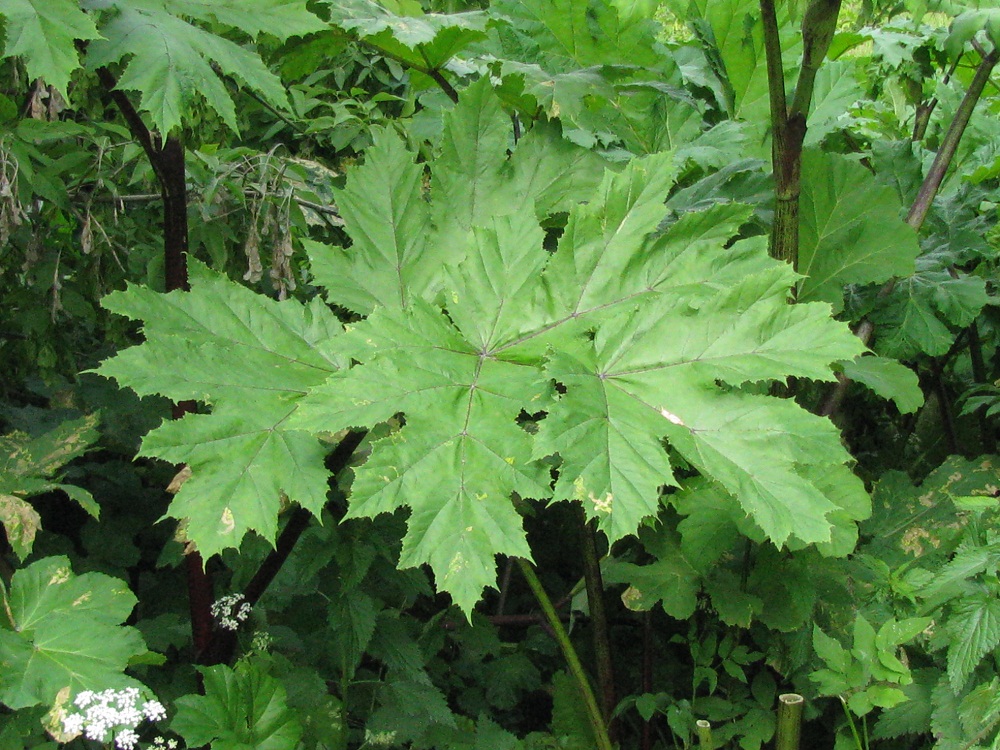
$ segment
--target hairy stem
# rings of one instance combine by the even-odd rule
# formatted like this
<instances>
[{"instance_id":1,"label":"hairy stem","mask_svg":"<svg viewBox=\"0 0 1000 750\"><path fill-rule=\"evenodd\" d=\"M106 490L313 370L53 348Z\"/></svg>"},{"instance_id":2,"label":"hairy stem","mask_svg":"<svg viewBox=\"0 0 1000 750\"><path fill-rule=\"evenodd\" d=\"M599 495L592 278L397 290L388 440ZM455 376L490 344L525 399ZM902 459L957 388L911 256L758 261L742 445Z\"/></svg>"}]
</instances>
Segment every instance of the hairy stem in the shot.
<instances>
[{"instance_id":1,"label":"hairy stem","mask_svg":"<svg viewBox=\"0 0 1000 750\"><path fill-rule=\"evenodd\" d=\"M522 558L518 558L518 563L524 577L544 613L548 624L565 658L570 671L576 682L590 722L598 750L614 750L599 706L589 681L577 654L562 623L530 562Z\"/></svg>"},{"instance_id":2,"label":"hairy stem","mask_svg":"<svg viewBox=\"0 0 1000 750\"><path fill-rule=\"evenodd\" d=\"M792 104L787 106L779 29L774 0L760 0L768 83L772 134L772 168L775 184L775 211L769 250L772 257L786 261L797 269L799 242L799 199L801 188L801 160L808 113L812 98L816 75L828 51L839 15L841 0L810 0L802 22L803 54Z\"/></svg>"}]
</instances>

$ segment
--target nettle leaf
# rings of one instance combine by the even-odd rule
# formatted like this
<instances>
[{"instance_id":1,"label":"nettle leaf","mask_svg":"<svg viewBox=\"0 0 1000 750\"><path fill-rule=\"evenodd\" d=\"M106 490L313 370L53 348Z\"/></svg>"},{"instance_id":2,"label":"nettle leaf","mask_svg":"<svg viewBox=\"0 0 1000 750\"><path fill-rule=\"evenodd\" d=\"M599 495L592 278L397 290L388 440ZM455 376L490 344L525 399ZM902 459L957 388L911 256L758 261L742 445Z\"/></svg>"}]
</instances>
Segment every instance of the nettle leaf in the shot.
<instances>
[{"instance_id":1,"label":"nettle leaf","mask_svg":"<svg viewBox=\"0 0 1000 750\"><path fill-rule=\"evenodd\" d=\"M996 648L1000 641L1000 602L993 593L982 592L971 596L964 597L954 604L947 626L949 644L947 660L948 664L948 676L953 690L957 693L961 690L972 671L977 667L984 655Z\"/></svg>"},{"instance_id":2,"label":"nettle leaf","mask_svg":"<svg viewBox=\"0 0 1000 750\"><path fill-rule=\"evenodd\" d=\"M281 80L268 70L258 55L225 38L200 28L176 16L155 0L132 1L114 0L115 14L100 28L103 38L88 46L87 65L94 68L128 60L118 83L119 88L141 92L140 107L151 115L153 126L164 135L180 126L193 103L203 99L231 129L237 130L235 105L213 65L256 91L274 107L287 109L287 97Z\"/></svg>"},{"instance_id":3,"label":"nettle leaf","mask_svg":"<svg viewBox=\"0 0 1000 750\"><path fill-rule=\"evenodd\" d=\"M171 724L171 729L183 737L188 747L210 745L215 750L294 750L302 734L302 729L296 713L287 706L285 689L280 682L269 675L262 664L242 658L233 669L224 665L198 668L204 681L205 695L188 695L175 700L178 711Z\"/></svg>"},{"instance_id":4,"label":"nettle leaf","mask_svg":"<svg viewBox=\"0 0 1000 750\"><path fill-rule=\"evenodd\" d=\"M867 284L887 281L895 276L908 276L914 272L914 262L920 251L915 231L900 218L901 203L892 189L878 184L874 176L859 164L843 156L807 149L803 153L799 263L798 269L805 277L799 284L798 299L803 301L820 300L829 301L837 311L843 307L843 286L847 284Z\"/></svg>"},{"instance_id":5,"label":"nettle leaf","mask_svg":"<svg viewBox=\"0 0 1000 750\"><path fill-rule=\"evenodd\" d=\"M130 615L137 601L124 582L99 573L73 574L68 558L50 556L15 572L8 590L0 583L0 590L6 615L0 615L0 702L14 709L54 702L58 693L66 687L73 694L83 690L115 689L137 684L122 673L131 659L147 651L138 629L121 625Z\"/></svg>"},{"instance_id":6,"label":"nettle leaf","mask_svg":"<svg viewBox=\"0 0 1000 750\"><path fill-rule=\"evenodd\" d=\"M354 33L360 38L394 58L414 66L418 69L439 69L453 57L474 42L484 39L487 17L482 11L442 14L433 13L409 16L396 15L372 0L323 0L329 9L332 23Z\"/></svg>"},{"instance_id":7,"label":"nettle leaf","mask_svg":"<svg viewBox=\"0 0 1000 750\"><path fill-rule=\"evenodd\" d=\"M410 514L400 565L430 563L438 582L467 613L495 578L495 554L529 555L512 495L578 501L612 541L634 532L642 520L657 513L660 487L674 483L665 443L727 490L773 541L831 542L832 513L868 504L861 484L848 484L846 500L819 479L850 460L833 426L789 401L763 395L751 385L793 376L830 380L830 362L859 354L863 347L823 304L787 304L793 273L767 257L765 242L754 239L725 248L751 211L734 203L686 213L657 236L674 173L669 153L631 161L620 174L607 173L595 192L564 183L560 200L576 199L554 254L547 251L536 213L550 181L525 168L520 145L510 157L495 94L482 82L464 97L446 122L442 157L431 165L430 210L435 229L428 246L446 239L447 265L438 287L422 297L392 295L389 303L378 307L330 345L359 364L314 386L290 421L293 427L319 432L370 425L404 414L403 426L373 446L370 459L356 471L349 516L372 516L408 506ZM399 289L399 274L441 260L430 252L412 252L407 263L387 249L360 239L371 214L409 221L424 208L408 186L406 208L393 206L391 188L370 193L383 203L362 216L345 216L357 268L371 268ZM413 157L381 140L374 158L384 171L412 183ZM349 178L345 196L363 190L351 184L371 175L364 166ZM549 488L550 455L558 459L558 480ZM538 430L522 427L525 415L532 415Z\"/></svg>"},{"instance_id":8,"label":"nettle leaf","mask_svg":"<svg viewBox=\"0 0 1000 750\"><path fill-rule=\"evenodd\" d=\"M5 20L6 41L3 53L4 57L20 56L24 59L29 79L42 78L65 96L70 76L80 65L76 41L100 39L100 35L91 17L81 10L77 0L6 0L0 10L0 14Z\"/></svg>"},{"instance_id":9,"label":"nettle leaf","mask_svg":"<svg viewBox=\"0 0 1000 750\"><path fill-rule=\"evenodd\" d=\"M328 473L322 463L327 450L317 438L289 426L288 420L303 395L339 368L340 361L330 348L342 325L318 299L308 306L265 298L190 260L191 292L177 291L164 295L135 285L106 297L102 304L109 310L144 322L145 343L122 352L102 364L97 372L128 386L141 395L159 394L177 401L192 399L211 405L211 414L188 414L181 419L164 423L145 437L139 454L190 465L193 475L180 489L169 509L169 516L190 519L188 534L206 557L229 547L236 547L251 528L273 542L282 495L318 515L326 500Z\"/></svg>"}]
</instances>

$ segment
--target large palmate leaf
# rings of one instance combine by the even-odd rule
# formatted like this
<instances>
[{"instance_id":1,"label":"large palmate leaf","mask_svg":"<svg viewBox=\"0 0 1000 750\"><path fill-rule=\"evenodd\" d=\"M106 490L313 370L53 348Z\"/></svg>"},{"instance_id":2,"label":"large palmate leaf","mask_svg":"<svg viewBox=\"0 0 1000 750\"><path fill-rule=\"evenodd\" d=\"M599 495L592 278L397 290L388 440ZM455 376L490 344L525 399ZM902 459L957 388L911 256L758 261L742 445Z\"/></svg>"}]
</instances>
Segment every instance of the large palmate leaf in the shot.
<instances>
[{"instance_id":1,"label":"large palmate leaf","mask_svg":"<svg viewBox=\"0 0 1000 750\"><path fill-rule=\"evenodd\" d=\"M293 750L303 732L297 716L287 705L285 690L281 683L269 675L263 666L253 661L240 660L234 669L224 665L201 668L201 673L204 683L204 695L183 696L176 701L178 712L170 727L183 737L189 746L211 745L215 750Z\"/></svg>"},{"instance_id":2,"label":"large palmate leaf","mask_svg":"<svg viewBox=\"0 0 1000 750\"><path fill-rule=\"evenodd\" d=\"M94 414L75 420L68 420L36 438L20 432L0 436L0 522L6 530L7 538L18 557L23 560L31 550L35 536L42 524L38 514L25 498L53 490L62 490L95 518L99 516L99 507L89 492L81 487L59 483L56 478L59 469L84 452L97 437L98 416Z\"/></svg>"},{"instance_id":3,"label":"large palmate leaf","mask_svg":"<svg viewBox=\"0 0 1000 750\"><path fill-rule=\"evenodd\" d=\"M0 702L14 709L41 704L51 704L65 687L73 694L83 690L101 690L135 684L122 674L130 659L146 652L142 637L135 628L122 626L136 604L136 598L122 581L97 573L74 575L66 557L42 559L14 573L9 588L0 585L3 610L0 614Z\"/></svg>"},{"instance_id":4,"label":"large palmate leaf","mask_svg":"<svg viewBox=\"0 0 1000 750\"><path fill-rule=\"evenodd\" d=\"M788 305L791 271L767 258L763 241L744 242L723 250L750 212L735 203L685 215L656 237L673 176L669 154L632 161L621 174L607 173L596 192L580 190L555 253L549 254L536 216L538 180L518 166L520 145L506 161L494 96L482 83L461 102L446 125L444 144L462 142L476 169L458 164L459 150L448 145L432 168L446 176L431 179L430 208L439 235L450 239L441 292L421 298L395 296L332 344L360 364L313 388L291 420L294 426L318 432L374 424L402 411L406 425L373 446L371 457L356 473L350 515L370 516L408 506L411 513L400 564L430 563L439 584L467 611L494 579L494 554L528 554L520 522L510 494L577 500L612 540L634 532L642 519L657 513L660 487L674 482L664 441L725 488L773 541L829 542L837 509L868 502L861 484L848 484L850 499L841 498L820 477L848 461L834 427L787 401L760 394L746 384L795 377L831 379L830 362L859 354L863 346L819 304ZM413 158L383 141L372 159L405 181ZM349 249L364 256L350 262L396 274L392 256L364 241ZM411 222L424 205L412 201L373 210ZM518 424L526 413L541 418L535 435ZM559 459L555 490L548 488L549 455ZM399 160L394 170L383 162L393 151ZM406 273L427 260L415 253Z\"/></svg>"},{"instance_id":5,"label":"large palmate leaf","mask_svg":"<svg viewBox=\"0 0 1000 750\"><path fill-rule=\"evenodd\" d=\"M80 9L78 0L6 0L0 8L0 15L6 20L6 40L2 56L20 56L24 59L29 78L40 77L65 95L70 76L80 66L76 40L92 40L101 37L91 17Z\"/></svg>"},{"instance_id":6,"label":"large palmate leaf","mask_svg":"<svg viewBox=\"0 0 1000 750\"><path fill-rule=\"evenodd\" d=\"M318 300L308 307L266 299L191 261L191 292L175 291L165 296L137 286L105 298L107 309L144 321L146 342L105 362L97 372L118 379L143 395L157 393L178 401L192 399L212 405L212 414L187 414L183 419L165 423L144 438L141 454L190 465L193 473L170 505L169 515L190 519L188 534L206 556L238 543L250 528L273 540L282 495L317 514L325 503L328 474L322 463L326 450L316 438L287 426L299 398L339 367L330 346L341 324Z\"/></svg>"},{"instance_id":7,"label":"large palmate leaf","mask_svg":"<svg viewBox=\"0 0 1000 750\"><path fill-rule=\"evenodd\" d=\"M257 54L227 39L200 28L173 14L164 2L156 0L129 1L113 0L114 13L101 28L102 39L94 42L88 47L87 65L96 67L127 61L118 83L119 88L141 92L140 107L149 113L155 128L165 134L178 127L195 101L204 100L231 128L236 129L236 114L233 100L213 66L256 91L274 107L287 108L287 98L281 80L269 71ZM218 14L207 10L204 15L227 21L233 20L234 11L225 4ZM181 4L179 12L203 11L202 4Z\"/></svg>"}]
</instances>

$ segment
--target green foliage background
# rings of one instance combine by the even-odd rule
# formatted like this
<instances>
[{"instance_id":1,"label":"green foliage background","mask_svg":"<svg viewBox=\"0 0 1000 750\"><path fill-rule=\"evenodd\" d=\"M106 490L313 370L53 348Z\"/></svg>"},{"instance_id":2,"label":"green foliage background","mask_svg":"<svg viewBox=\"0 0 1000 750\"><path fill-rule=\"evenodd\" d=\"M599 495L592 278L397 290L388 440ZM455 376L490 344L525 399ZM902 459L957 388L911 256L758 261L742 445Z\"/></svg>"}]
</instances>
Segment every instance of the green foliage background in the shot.
<instances>
[{"instance_id":1,"label":"green foliage background","mask_svg":"<svg viewBox=\"0 0 1000 750\"><path fill-rule=\"evenodd\" d=\"M140 726L140 740L219 748L684 748L707 742L695 722L708 722L714 746L754 750L775 739L778 693L806 696L804 742L824 747L973 749L1000 742L996 425L1000 366L995 308L1000 162L996 77L1000 16L988 3L929 2L573 1L262 0L258 2L3 0L0 108L0 348L5 374L0 386L0 747L89 746L60 724L79 692L137 686L168 706L168 720ZM233 632L210 605L231 593L253 611ZM777 145L804 100L800 155ZM776 251L794 199L794 262ZM793 180L774 171L793 157Z\"/></svg>"}]
</instances>

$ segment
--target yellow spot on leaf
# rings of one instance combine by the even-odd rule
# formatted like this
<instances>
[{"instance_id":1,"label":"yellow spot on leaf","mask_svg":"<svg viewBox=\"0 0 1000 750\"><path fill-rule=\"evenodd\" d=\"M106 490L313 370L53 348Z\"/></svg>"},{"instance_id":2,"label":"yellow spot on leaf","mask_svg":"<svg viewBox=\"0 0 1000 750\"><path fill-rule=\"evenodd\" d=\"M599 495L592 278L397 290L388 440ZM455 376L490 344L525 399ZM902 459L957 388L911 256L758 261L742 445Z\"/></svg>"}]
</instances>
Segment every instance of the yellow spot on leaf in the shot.
<instances>
[{"instance_id":1,"label":"yellow spot on leaf","mask_svg":"<svg viewBox=\"0 0 1000 750\"><path fill-rule=\"evenodd\" d=\"M629 586L621 596L622 604L628 609L632 611L643 611L642 602L643 596L641 592L633 586Z\"/></svg>"},{"instance_id":2,"label":"yellow spot on leaf","mask_svg":"<svg viewBox=\"0 0 1000 750\"><path fill-rule=\"evenodd\" d=\"M67 582L71 576L71 570L67 567L60 567L55 570L47 585L58 585Z\"/></svg>"},{"instance_id":3,"label":"yellow spot on leaf","mask_svg":"<svg viewBox=\"0 0 1000 750\"><path fill-rule=\"evenodd\" d=\"M223 512L220 519L220 529L219 533L224 534L232 533L235 528L235 521L233 513L229 507L226 507Z\"/></svg>"}]
</instances>

